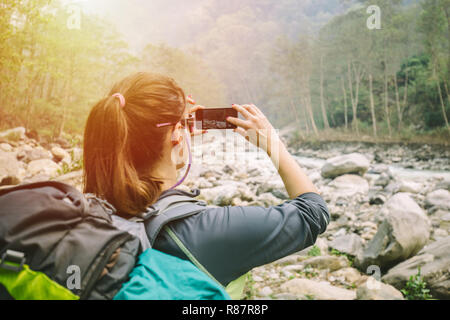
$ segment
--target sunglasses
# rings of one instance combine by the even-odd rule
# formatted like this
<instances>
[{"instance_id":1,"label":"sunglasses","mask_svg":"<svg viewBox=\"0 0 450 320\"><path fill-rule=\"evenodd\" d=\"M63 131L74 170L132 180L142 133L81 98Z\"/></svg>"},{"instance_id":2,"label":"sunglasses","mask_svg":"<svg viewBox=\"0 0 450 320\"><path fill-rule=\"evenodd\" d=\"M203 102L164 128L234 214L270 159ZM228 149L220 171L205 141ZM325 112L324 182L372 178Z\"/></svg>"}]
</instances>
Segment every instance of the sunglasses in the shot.
<instances>
[{"instance_id":1,"label":"sunglasses","mask_svg":"<svg viewBox=\"0 0 450 320\"><path fill-rule=\"evenodd\" d=\"M195 128L195 120L193 115L189 113L188 117L181 120L177 122L161 123L156 125L157 128L172 126L176 126L179 122L180 123L182 128L184 129L188 129L190 133L193 133Z\"/></svg>"}]
</instances>

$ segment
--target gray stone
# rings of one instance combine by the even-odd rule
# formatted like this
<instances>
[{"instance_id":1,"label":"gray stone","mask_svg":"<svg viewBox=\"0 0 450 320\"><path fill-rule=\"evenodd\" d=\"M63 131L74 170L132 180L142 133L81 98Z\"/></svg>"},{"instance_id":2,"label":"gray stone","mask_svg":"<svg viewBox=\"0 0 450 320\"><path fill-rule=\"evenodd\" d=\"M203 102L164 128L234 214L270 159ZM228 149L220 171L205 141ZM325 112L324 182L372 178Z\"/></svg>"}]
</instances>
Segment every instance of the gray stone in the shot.
<instances>
[{"instance_id":1,"label":"gray stone","mask_svg":"<svg viewBox=\"0 0 450 320\"><path fill-rule=\"evenodd\" d=\"M13 149L11 145L7 143L0 143L0 150L5 152L9 152L13 151Z\"/></svg>"},{"instance_id":2,"label":"gray stone","mask_svg":"<svg viewBox=\"0 0 450 320\"><path fill-rule=\"evenodd\" d=\"M427 284L434 298L443 299L450 299L450 236L430 244L425 247L415 256L397 265L388 271L388 273L382 277L382 281L390 284L399 289L403 289L410 278L418 273L418 268L420 267L422 276Z\"/></svg>"},{"instance_id":3,"label":"gray stone","mask_svg":"<svg viewBox=\"0 0 450 320\"><path fill-rule=\"evenodd\" d=\"M377 233L367 245L363 253L355 259L355 263L364 270L370 265L376 265L385 270L409 258L421 250L427 242L430 236L431 222L414 200L404 193L399 193L392 197L385 205L383 209L387 211L383 222L378 228Z\"/></svg>"},{"instance_id":4,"label":"gray stone","mask_svg":"<svg viewBox=\"0 0 450 320\"><path fill-rule=\"evenodd\" d=\"M26 134L26 129L23 127L18 127L12 129L1 132L0 133L0 138L7 139L7 140L16 141L25 139L26 137L25 132Z\"/></svg>"},{"instance_id":5,"label":"gray stone","mask_svg":"<svg viewBox=\"0 0 450 320\"><path fill-rule=\"evenodd\" d=\"M48 151L41 147L33 148L29 146L24 146L18 151L17 155L17 159L18 159L26 163L28 163L36 160L47 159L52 159L53 155Z\"/></svg>"},{"instance_id":6,"label":"gray stone","mask_svg":"<svg viewBox=\"0 0 450 320\"><path fill-rule=\"evenodd\" d=\"M402 293L394 287L390 285L377 281L372 278L357 288L357 299L360 300L404 300Z\"/></svg>"},{"instance_id":7,"label":"gray stone","mask_svg":"<svg viewBox=\"0 0 450 320\"><path fill-rule=\"evenodd\" d=\"M369 183L364 179L359 176L355 175L344 175L338 177L327 185L335 189L338 194L346 197L350 197L356 195L357 193L364 194L368 194L369 188Z\"/></svg>"},{"instance_id":8,"label":"gray stone","mask_svg":"<svg viewBox=\"0 0 450 320\"><path fill-rule=\"evenodd\" d=\"M423 188L423 185L419 183L411 181L401 181L400 184L398 192L404 192L416 194L421 192Z\"/></svg>"},{"instance_id":9,"label":"gray stone","mask_svg":"<svg viewBox=\"0 0 450 320\"><path fill-rule=\"evenodd\" d=\"M425 203L426 207L436 207L441 209L450 210L450 192L446 190L442 189L438 189L426 195Z\"/></svg>"},{"instance_id":10,"label":"gray stone","mask_svg":"<svg viewBox=\"0 0 450 320\"><path fill-rule=\"evenodd\" d=\"M356 292L349 290L340 288L332 285L327 282L320 282L312 280L306 279L292 279L283 284L280 289L283 291L293 294L300 299L328 300L356 300Z\"/></svg>"},{"instance_id":11,"label":"gray stone","mask_svg":"<svg viewBox=\"0 0 450 320\"><path fill-rule=\"evenodd\" d=\"M29 175L34 176L42 174L43 175L47 175L51 177L56 177L58 174L58 170L60 170L60 168L56 163L49 159L39 159L41 160L37 160L31 161L28 165L27 170Z\"/></svg>"},{"instance_id":12,"label":"gray stone","mask_svg":"<svg viewBox=\"0 0 450 320\"><path fill-rule=\"evenodd\" d=\"M321 170L322 176L325 178L334 178L346 174L357 174L362 175L369 169L370 163L364 155L357 153L351 153L353 154L344 155L335 157L328 159L324 165Z\"/></svg>"},{"instance_id":13,"label":"gray stone","mask_svg":"<svg viewBox=\"0 0 450 320\"><path fill-rule=\"evenodd\" d=\"M329 247L337 250L343 253L345 253L353 256L357 256L361 254L363 249L363 242L361 238L361 237L356 234L352 233L352 234L340 236L335 238L334 240L330 242Z\"/></svg>"},{"instance_id":14,"label":"gray stone","mask_svg":"<svg viewBox=\"0 0 450 320\"><path fill-rule=\"evenodd\" d=\"M25 175L25 171L22 167L20 163L16 158L14 153L6 152L0 150L0 185L15 185L20 183Z\"/></svg>"},{"instance_id":15,"label":"gray stone","mask_svg":"<svg viewBox=\"0 0 450 320\"><path fill-rule=\"evenodd\" d=\"M301 264L306 267L307 266L311 266L312 268L323 269L327 269L331 272L347 267L348 267L348 261L346 257L340 256L332 256L326 255L328 256L320 256L314 257L304 260Z\"/></svg>"},{"instance_id":16,"label":"gray stone","mask_svg":"<svg viewBox=\"0 0 450 320\"><path fill-rule=\"evenodd\" d=\"M53 155L56 162L62 162L68 164L72 163L71 162L71 157L69 153L65 150L59 147L54 147L50 150Z\"/></svg>"}]
</instances>

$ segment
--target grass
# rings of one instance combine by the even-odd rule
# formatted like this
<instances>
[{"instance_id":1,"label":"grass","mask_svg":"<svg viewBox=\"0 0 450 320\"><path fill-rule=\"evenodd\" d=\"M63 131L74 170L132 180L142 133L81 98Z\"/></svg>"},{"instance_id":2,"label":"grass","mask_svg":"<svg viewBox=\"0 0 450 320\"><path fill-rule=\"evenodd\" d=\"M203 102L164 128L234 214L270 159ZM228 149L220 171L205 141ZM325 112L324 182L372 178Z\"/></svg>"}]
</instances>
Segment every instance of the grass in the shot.
<instances>
[{"instance_id":1,"label":"grass","mask_svg":"<svg viewBox=\"0 0 450 320\"><path fill-rule=\"evenodd\" d=\"M340 256L345 256L348 260L349 262L349 266L352 267L354 263L355 257L346 253L341 252L335 249L331 249L330 252L331 255Z\"/></svg>"},{"instance_id":2,"label":"grass","mask_svg":"<svg viewBox=\"0 0 450 320\"><path fill-rule=\"evenodd\" d=\"M249 273L248 276L245 288L244 289L244 296L243 300L252 300L255 298L256 294L256 290L254 287L255 281L254 281L251 273Z\"/></svg>"},{"instance_id":3,"label":"grass","mask_svg":"<svg viewBox=\"0 0 450 320\"><path fill-rule=\"evenodd\" d=\"M401 290L402 293L407 300L433 300L429 289L427 289L427 284L421 275L421 271L418 267L418 273L410 278L406 284L405 288Z\"/></svg>"},{"instance_id":4,"label":"grass","mask_svg":"<svg viewBox=\"0 0 450 320\"><path fill-rule=\"evenodd\" d=\"M321 251L319 247L316 245L315 245L308 251L307 255L311 257L318 256L322 255L321 254Z\"/></svg>"},{"instance_id":5,"label":"grass","mask_svg":"<svg viewBox=\"0 0 450 320\"><path fill-rule=\"evenodd\" d=\"M58 169L58 175L63 175L67 174L71 172L78 171L82 169L83 169L83 159L74 160L74 152L72 151L71 150L70 155L72 160L70 165L64 162L62 165L62 167L59 171Z\"/></svg>"}]
</instances>

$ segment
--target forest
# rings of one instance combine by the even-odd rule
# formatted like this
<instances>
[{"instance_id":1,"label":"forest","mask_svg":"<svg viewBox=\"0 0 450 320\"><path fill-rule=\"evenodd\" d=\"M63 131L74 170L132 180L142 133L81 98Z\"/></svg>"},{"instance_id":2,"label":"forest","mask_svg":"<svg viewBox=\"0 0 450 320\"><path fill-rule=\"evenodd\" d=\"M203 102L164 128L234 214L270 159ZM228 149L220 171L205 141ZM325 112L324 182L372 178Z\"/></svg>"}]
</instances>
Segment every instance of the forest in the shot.
<instances>
[{"instance_id":1,"label":"forest","mask_svg":"<svg viewBox=\"0 0 450 320\"><path fill-rule=\"evenodd\" d=\"M96 8L83 2L36 0L0 0L0 130L22 125L28 131L49 139L81 134L90 108L109 91L114 82L135 71L152 71L170 75L203 106L229 106L234 103L253 103L259 106L277 127L292 127L300 138L346 135L355 138L413 140L420 136L430 136L433 142L449 141L450 89L450 0L297 1L293 0L270 1L264 0L231 1L195 0L187 4L180 1L155 1L151 4L136 0L130 1L102 16L101 0ZM121 1L112 0L110 8ZM379 25L370 27L375 20ZM379 10L368 10L374 6Z\"/></svg>"}]
</instances>

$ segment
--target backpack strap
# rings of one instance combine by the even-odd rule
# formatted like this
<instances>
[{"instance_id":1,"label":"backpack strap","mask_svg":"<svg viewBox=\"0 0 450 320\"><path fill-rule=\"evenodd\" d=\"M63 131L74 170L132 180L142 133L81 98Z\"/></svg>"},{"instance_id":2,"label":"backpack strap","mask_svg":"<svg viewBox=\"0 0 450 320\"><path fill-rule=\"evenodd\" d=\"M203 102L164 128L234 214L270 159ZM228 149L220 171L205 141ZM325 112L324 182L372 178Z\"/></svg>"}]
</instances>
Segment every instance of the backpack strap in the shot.
<instances>
[{"instance_id":1,"label":"backpack strap","mask_svg":"<svg viewBox=\"0 0 450 320\"><path fill-rule=\"evenodd\" d=\"M153 205L149 207L147 211L140 215L139 220L144 222L148 238L152 247L159 233L168 223L194 215L205 210L206 204L205 202L191 197L179 195L172 195L163 198Z\"/></svg>"}]
</instances>

